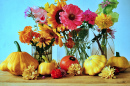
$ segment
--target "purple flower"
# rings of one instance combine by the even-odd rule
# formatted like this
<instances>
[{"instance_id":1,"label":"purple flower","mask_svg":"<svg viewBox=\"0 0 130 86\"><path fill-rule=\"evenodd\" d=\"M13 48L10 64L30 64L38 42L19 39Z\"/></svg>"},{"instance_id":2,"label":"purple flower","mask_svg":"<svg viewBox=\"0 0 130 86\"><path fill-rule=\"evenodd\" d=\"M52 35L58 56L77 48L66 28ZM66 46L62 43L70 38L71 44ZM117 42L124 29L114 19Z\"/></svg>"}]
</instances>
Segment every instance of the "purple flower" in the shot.
<instances>
[{"instance_id":1,"label":"purple flower","mask_svg":"<svg viewBox=\"0 0 130 86\"><path fill-rule=\"evenodd\" d=\"M26 8L24 13L25 13L24 17L26 18L28 15L30 11L30 7L28 7Z\"/></svg>"},{"instance_id":2,"label":"purple flower","mask_svg":"<svg viewBox=\"0 0 130 86\"><path fill-rule=\"evenodd\" d=\"M100 6L101 4L103 9L104 8L112 2L106 1L105 2L101 2Z\"/></svg>"},{"instance_id":3,"label":"purple flower","mask_svg":"<svg viewBox=\"0 0 130 86\"><path fill-rule=\"evenodd\" d=\"M65 77L67 74L65 70L64 69L60 69L61 72L63 77Z\"/></svg>"},{"instance_id":4,"label":"purple flower","mask_svg":"<svg viewBox=\"0 0 130 86\"><path fill-rule=\"evenodd\" d=\"M42 76L42 79L45 79L45 76Z\"/></svg>"}]
</instances>

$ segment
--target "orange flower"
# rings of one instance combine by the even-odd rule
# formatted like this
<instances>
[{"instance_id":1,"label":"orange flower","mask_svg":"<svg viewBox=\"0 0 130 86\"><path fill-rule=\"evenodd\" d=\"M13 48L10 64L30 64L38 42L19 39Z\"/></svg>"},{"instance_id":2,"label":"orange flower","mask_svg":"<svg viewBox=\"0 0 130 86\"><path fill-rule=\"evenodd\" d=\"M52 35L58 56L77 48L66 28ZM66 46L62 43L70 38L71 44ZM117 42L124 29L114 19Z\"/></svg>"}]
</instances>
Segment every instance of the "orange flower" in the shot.
<instances>
[{"instance_id":1,"label":"orange flower","mask_svg":"<svg viewBox=\"0 0 130 86\"><path fill-rule=\"evenodd\" d=\"M46 47L47 44L48 46L51 42L51 39L53 38L49 37L45 37L41 36L43 37L33 39L33 42L37 42L36 46L39 46L41 49L42 45L44 47Z\"/></svg>"},{"instance_id":2,"label":"orange flower","mask_svg":"<svg viewBox=\"0 0 130 86\"><path fill-rule=\"evenodd\" d=\"M36 38L41 36L40 35L40 34L36 32L34 32L32 31L32 27L30 26L26 26L23 31L18 32L19 34L19 39L22 43L26 43L30 44L32 42L29 42L33 39L34 35Z\"/></svg>"},{"instance_id":3,"label":"orange flower","mask_svg":"<svg viewBox=\"0 0 130 86\"><path fill-rule=\"evenodd\" d=\"M62 34L58 34L60 33L56 32L56 29L53 29L49 27L49 26L44 24L43 26L39 25L40 28L38 29L42 30L38 32L44 37L48 37L55 38L55 40L53 44L54 46L54 44L58 45L58 43L61 48L63 45L63 43L61 39L62 38L64 37L60 35Z\"/></svg>"},{"instance_id":4,"label":"orange flower","mask_svg":"<svg viewBox=\"0 0 130 86\"><path fill-rule=\"evenodd\" d=\"M69 48L73 48L73 47L75 44L73 40L71 39L73 38L70 38L66 41L69 41L64 44Z\"/></svg>"},{"instance_id":5,"label":"orange flower","mask_svg":"<svg viewBox=\"0 0 130 86\"><path fill-rule=\"evenodd\" d=\"M30 44L30 40L32 40L33 36L31 35L33 31L32 31L31 27L32 28L31 26L26 26L23 31L18 32L19 34L19 39L22 43L26 43Z\"/></svg>"}]
</instances>

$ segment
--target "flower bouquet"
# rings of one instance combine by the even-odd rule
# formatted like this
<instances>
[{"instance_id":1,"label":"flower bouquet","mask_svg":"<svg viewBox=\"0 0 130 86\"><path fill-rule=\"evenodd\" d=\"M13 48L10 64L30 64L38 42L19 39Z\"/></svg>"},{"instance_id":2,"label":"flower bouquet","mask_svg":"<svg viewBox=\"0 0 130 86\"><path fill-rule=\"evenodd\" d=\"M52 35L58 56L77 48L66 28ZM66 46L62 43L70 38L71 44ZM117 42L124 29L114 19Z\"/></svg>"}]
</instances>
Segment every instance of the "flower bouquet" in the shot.
<instances>
[{"instance_id":1,"label":"flower bouquet","mask_svg":"<svg viewBox=\"0 0 130 86\"><path fill-rule=\"evenodd\" d=\"M96 13L89 10L89 9L84 12L77 6L72 4L67 5L66 2L68 0L55 0L55 3L53 4L46 3L45 6L46 7L36 7L38 6L28 7L25 11L25 18L28 17L32 17L33 19L36 23L33 28L30 26L26 26L23 31L20 31L19 34L20 41L23 43L31 44L32 46L36 46L36 50L39 54L39 56L38 60L41 61L42 59L42 53L46 50L48 50L51 46L58 45L61 47L64 46L66 50L66 55L70 55L75 56L80 62L80 60L84 61L88 56L86 49L88 49L91 47L87 46L89 42L88 43L89 30L91 27L92 29L95 24L95 19L97 15Z\"/></svg>"},{"instance_id":2,"label":"flower bouquet","mask_svg":"<svg viewBox=\"0 0 130 86\"><path fill-rule=\"evenodd\" d=\"M99 7L97 11L96 12L98 15L95 20L95 24L97 25L96 28L96 30L100 33L97 35L96 36L94 32L94 36L95 36L92 40L93 44L96 40L97 41L98 47L98 49L95 49L93 46L92 55L94 54L95 56L95 54L99 55L100 54L105 55L106 59L108 57L110 57L114 55L114 43L113 39L115 39L114 33L116 32L114 28L113 30L113 27L112 27L116 21L117 22L118 22L119 14L115 12L113 12L113 9L116 8L119 2L117 0L113 1L115 0L104 0L103 2L99 4Z\"/></svg>"},{"instance_id":3,"label":"flower bouquet","mask_svg":"<svg viewBox=\"0 0 130 86\"><path fill-rule=\"evenodd\" d=\"M114 23L118 21L119 14L115 12L111 11L117 7L118 1L116 0L105 0L100 4L98 9L96 13L89 10L89 9L84 12L77 6L72 4L66 4L66 0L55 0L54 4L45 3L45 7L36 7L38 6L28 7L25 11L25 18L28 17L32 17L36 24L34 27L28 26L25 27L23 31L19 31L19 39L22 43L26 43L31 45L35 47L36 52L39 54L38 58L34 58L26 52L22 52L20 46L16 40L15 43L18 49L18 51L10 54L5 61L0 64L0 70L4 71L8 71L13 74L16 75L22 75L24 80L25 79L31 80L33 79L37 79L39 75L42 75L42 79L44 79L47 75L51 75L52 78L56 79L64 77L69 73L69 75L77 76L85 74L93 76L98 74L103 78L109 79L110 78L117 78L113 75L119 74L120 70L121 69L125 70L130 67L128 61L125 57L119 55L119 52L117 52L117 55L112 57L107 61L106 56L107 58L107 45L109 45L108 40L109 39L114 39L114 34L115 30L110 27L115 24ZM64 56L61 60L59 65L55 60L48 60L47 55L47 50L54 45L59 45L60 47L64 46L66 50L66 56ZM90 45L95 42L98 44L98 48L99 48L102 55L99 55L99 53L89 56L87 52L86 53L86 49L90 49ZM90 43L88 40L89 34L89 30L93 31L94 37ZM98 35L95 34L96 28L99 33L98 34Z\"/></svg>"}]
</instances>

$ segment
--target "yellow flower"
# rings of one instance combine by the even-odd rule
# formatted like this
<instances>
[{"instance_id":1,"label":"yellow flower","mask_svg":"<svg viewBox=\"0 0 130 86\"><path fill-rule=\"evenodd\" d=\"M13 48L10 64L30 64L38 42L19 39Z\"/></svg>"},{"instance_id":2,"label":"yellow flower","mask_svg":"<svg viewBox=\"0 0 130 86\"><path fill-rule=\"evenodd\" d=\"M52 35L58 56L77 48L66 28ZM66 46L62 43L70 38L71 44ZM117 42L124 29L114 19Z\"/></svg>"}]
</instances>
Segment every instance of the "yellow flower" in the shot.
<instances>
[{"instance_id":1,"label":"yellow flower","mask_svg":"<svg viewBox=\"0 0 130 86\"><path fill-rule=\"evenodd\" d=\"M66 5L66 2L57 2L57 6L53 5L51 6L51 10L47 15L51 18L48 18L48 24L51 24L52 28L56 29L57 27L57 31L61 31L59 30L63 31L65 30L65 29L64 25L60 22L59 16L60 17L59 13L62 12L63 12L63 11L62 7Z\"/></svg>"},{"instance_id":2,"label":"yellow flower","mask_svg":"<svg viewBox=\"0 0 130 86\"><path fill-rule=\"evenodd\" d=\"M57 68L59 67L59 63L55 62L57 61L53 59L51 62L52 63L54 63L56 69Z\"/></svg>"},{"instance_id":3,"label":"yellow flower","mask_svg":"<svg viewBox=\"0 0 130 86\"><path fill-rule=\"evenodd\" d=\"M115 69L114 68L110 68L110 66L104 68L103 69L99 75L100 76L103 78L109 79L109 78L113 79L111 78L116 78L114 75Z\"/></svg>"},{"instance_id":4,"label":"yellow flower","mask_svg":"<svg viewBox=\"0 0 130 86\"><path fill-rule=\"evenodd\" d=\"M38 43L35 45L38 46L41 48L42 46L45 47L47 46L45 45L49 45L51 43L51 39L53 38L49 37L42 37L42 36L39 38L34 39L37 40Z\"/></svg>"},{"instance_id":5,"label":"yellow flower","mask_svg":"<svg viewBox=\"0 0 130 86\"><path fill-rule=\"evenodd\" d=\"M39 74L38 73L34 68L34 66L30 66L32 65L28 66L28 68L26 70L25 68L22 75L23 77L23 79L30 80L37 79L37 77Z\"/></svg>"},{"instance_id":6,"label":"yellow flower","mask_svg":"<svg viewBox=\"0 0 130 86\"><path fill-rule=\"evenodd\" d=\"M102 14L97 16L95 20L95 24L100 28L102 29L106 29L112 26L113 24L112 19L111 21L111 16L108 16L102 13Z\"/></svg>"},{"instance_id":7,"label":"yellow flower","mask_svg":"<svg viewBox=\"0 0 130 86\"><path fill-rule=\"evenodd\" d=\"M69 66L67 73L71 74L69 75L75 75L73 76L78 75L82 75L83 70L81 66L79 65L81 64L71 64L71 66Z\"/></svg>"},{"instance_id":8,"label":"yellow flower","mask_svg":"<svg viewBox=\"0 0 130 86\"><path fill-rule=\"evenodd\" d=\"M66 0L60 0L61 2L68 1ZM59 0L54 0L56 1L54 2L59 2Z\"/></svg>"},{"instance_id":9,"label":"yellow flower","mask_svg":"<svg viewBox=\"0 0 130 86\"><path fill-rule=\"evenodd\" d=\"M62 35L57 32L56 33L56 29L53 29L49 27L49 26L44 24L43 26L41 25L39 25L40 28L38 29L42 30L38 32L42 35L42 36L47 37L55 38L55 40L53 44L54 46L54 44L58 45L58 43L61 48L63 46L63 42L62 42L61 38L63 38L63 36L60 36Z\"/></svg>"},{"instance_id":10,"label":"yellow flower","mask_svg":"<svg viewBox=\"0 0 130 86\"><path fill-rule=\"evenodd\" d=\"M49 5L48 1L44 6L46 7L44 9L48 12L49 12L53 9L50 8L53 8L53 4Z\"/></svg>"}]
</instances>

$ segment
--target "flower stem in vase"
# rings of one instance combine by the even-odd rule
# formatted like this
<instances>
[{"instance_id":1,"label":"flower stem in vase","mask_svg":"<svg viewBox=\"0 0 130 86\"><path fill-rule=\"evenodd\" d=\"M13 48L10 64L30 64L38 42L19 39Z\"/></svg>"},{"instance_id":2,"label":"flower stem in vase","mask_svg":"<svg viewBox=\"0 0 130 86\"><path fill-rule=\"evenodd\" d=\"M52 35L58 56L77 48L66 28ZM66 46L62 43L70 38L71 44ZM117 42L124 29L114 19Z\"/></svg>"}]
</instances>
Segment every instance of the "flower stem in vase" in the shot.
<instances>
[{"instance_id":1,"label":"flower stem in vase","mask_svg":"<svg viewBox=\"0 0 130 86\"><path fill-rule=\"evenodd\" d=\"M107 30L105 28L104 31L101 43L101 47L103 51L106 58L107 58Z\"/></svg>"}]
</instances>

